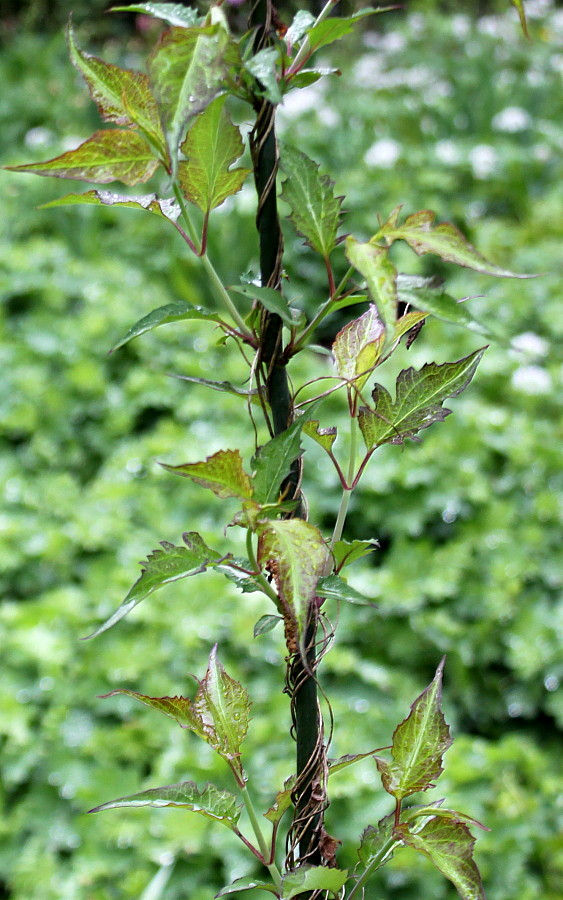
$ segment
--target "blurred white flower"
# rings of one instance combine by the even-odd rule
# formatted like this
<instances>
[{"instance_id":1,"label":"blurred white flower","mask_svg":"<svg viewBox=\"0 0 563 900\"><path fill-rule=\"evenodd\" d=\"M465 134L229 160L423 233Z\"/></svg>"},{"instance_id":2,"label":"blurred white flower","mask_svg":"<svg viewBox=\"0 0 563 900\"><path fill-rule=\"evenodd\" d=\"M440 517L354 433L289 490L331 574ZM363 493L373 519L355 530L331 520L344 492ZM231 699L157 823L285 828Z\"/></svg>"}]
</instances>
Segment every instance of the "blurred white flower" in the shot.
<instances>
[{"instance_id":1,"label":"blurred white flower","mask_svg":"<svg viewBox=\"0 0 563 900\"><path fill-rule=\"evenodd\" d=\"M288 121L292 119L317 108L320 104L324 86L320 80L306 90L296 89L287 94L284 98L283 103L279 109L282 118Z\"/></svg>"},{"instance_id":2,"label":"blurred white flower","mask_svg":"<svg viewBox=\"0 0 563 900\"><path fill-rule=\"evenodd\" d=\"M550 346L546 340L533 332L525 332L515 337L512 341L512 347L516 350L531 356L542 357L546 355Z\"/></svg>"},{"instance_id":3,"label":"blurred white flower","mask_svg":"<svg viewBox=\"0 0 563 900\"><path fill-rule=\"evenodd\" d=\"M470 150L469 157L474 176L479 179L485 179L492 175L496 168L498 160L497 154L494 148L490 145L484 144L479 144Z\"/></svg>"},{"instance_id":4,"label":"blurred white flower","mask_svg":"<svg viewBox=\"0 0 563 900\"><path fill-rule=\"evenodd\" d=\"M332 107L321 105L317 110L317 117L320 123L327 128L335 128L340 125L341 121L340 114Z\"/></svg>"},{"instance_id":5,"label":"blurred white flower","mask_svg":"<svg viewBox=\"0 0 563 900\"><path fill-rule=\"evenodd\" d=\"M513 374L511 381L513 387L523 393L531 395L548 394L552 389L552 380L548 372L542 367L536 365L520 366Z\"/></svg>"},{"instance_id":6,"label":"blurred white flower","mask_svg":"<svg viewBox=\"0 0 563 900\"><path fill-rule=\"evenodd\" d=\"M364 160L367 165L373 167L390 168L399 158L401 154L401 145L396 141L390 138L382 138L375 142L367 151L364 156Z\"/></svg>"},{"instance_id":7,"label":"blurred white flower","mask_svg":"<svg viewBox=\"0 0 563 900\"><path fill-rule=\"evenodd\" d=\"M25 135L24 140L26 147L32 148L44 146L51 143L53 140L53 133L46 127L39 126L30 129Z\"/></svg>"},{"instance_id":8,"label":"blurred white flower","mask_svg":"<svg viewBox=\"0 0 563 900\"><path fill-rule=\"evenodd\" d=\"M467 36L470 30L470 17L464 14L457 14L452 17L451 22L452 31L455 36L459 38L463 38Z\"/></svg>"},{"instance_id":9,"label":"blurred white flower","mask_svg":"<svg viewBox=\"0 0 563 900\"><path fill-rule=\"evenodd\" d=\"M509 106L504 109L492 118L492 127L496 130L511 133L525 130L531 126L531 118L528 112L521 107L513 106Z\"/></svg>"},{"instance_id":10,"label":"blurred white flower","mask_svg":"<svg viewBox=\"0 0 563 900\"><path fill-rule=\"evenodd\" d=\"M552 152L550 147L544 143L534 145L533 150L533 155L534 159L540 162L545 162L549 160L552 156Z\"/></svg>"},{"instance_id":11,"label":"blurred white flower","mask_svg":"<svg viewBox=\"0 0 563 900\"><path fill-rule=\"evenodd\" d=\"M445 139L437 142L435 146L435 154L437 159L441 162L447 165L455 165L461 160L461 153L458 146L451 140Z\"/></svg>"}]
</instances>

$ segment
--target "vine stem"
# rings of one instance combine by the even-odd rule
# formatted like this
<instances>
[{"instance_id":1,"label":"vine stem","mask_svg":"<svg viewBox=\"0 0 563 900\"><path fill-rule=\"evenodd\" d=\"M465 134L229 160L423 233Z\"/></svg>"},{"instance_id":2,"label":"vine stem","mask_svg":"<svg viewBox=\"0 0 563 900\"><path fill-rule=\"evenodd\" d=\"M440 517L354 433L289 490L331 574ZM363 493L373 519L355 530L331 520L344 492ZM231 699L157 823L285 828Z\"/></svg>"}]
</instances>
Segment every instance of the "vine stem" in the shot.
<instances>
[{"instance_id":1,"label":"vine stem","mask_svg":"<svg viewBox=\"0 0 563 900\"><path fill-rule=\"evenodd\" d=\"M396 837L391 837L384 845L372 860L358 879L351 891L346 900L353 900L357 895L362 896L363 888L366 883L373 873L381 865L392 850L399 842Z\"/></svg>"},{"instance_id":2,"label":"vine stem","mask_svg":"<svg viewBox=\"0 0 563 900\"><path fill-rule=\"evenodd\" d=\"M274 860L270 860L272 852L268 846L265 839L248 790L246 785L240 789L242 798L253 830L255 835L266 866L277 889L281 889L281 874Z\"/></svg>"},{"instance_id":3,"label":"vine stem","mask_svg":"<svg viewBox=\"0 0 563 900\"><path fill-rule=\"evenodd\" d=\"M355 465L357 445L357 428L355 418L351 418L351 424L349 458L347 478L347 483L348 487L343 490L341 501L331 541L331 549L333 549L336 542L341 539L342 534L349 506L351 496L354 486Z\"/></svg>"}]
</instances>

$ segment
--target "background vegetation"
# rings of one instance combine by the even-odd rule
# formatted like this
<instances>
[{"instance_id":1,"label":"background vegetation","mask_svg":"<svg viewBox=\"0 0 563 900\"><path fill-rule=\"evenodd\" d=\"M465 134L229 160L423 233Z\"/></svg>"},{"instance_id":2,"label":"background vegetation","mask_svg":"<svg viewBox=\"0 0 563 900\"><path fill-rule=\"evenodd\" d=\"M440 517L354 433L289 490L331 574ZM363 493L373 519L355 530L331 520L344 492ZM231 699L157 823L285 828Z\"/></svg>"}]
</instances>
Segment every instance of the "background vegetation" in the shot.
<instances>
[{"instance_id":1,"label":"background vegetation","mask_svg":"<svg viewBox=\"0 0 563 900\"><path fill-rule=\"evenodd\" d=\"M182 531L196 528L209 540L217 529L219 506L188 483L180 487L155 461L182 462L241 442L239 401L168 377L168 373L237 378L238 360L205 323L160 330L107 357L107 349L144 313L175 298L210 305L199 268L157 220L120 210L37 210L35 206L65 192L65 185L3 172L0 182L0 358L2 363L0 481L3 498L0 535L2 683L0 724L3 782L0 792L0 896L12 900L207 899L251 865L231 838L175 810L128 810L87 818L83 811L112 797L182 779L223 781L210 750L124 697L101 701L95 696L123 686L159 696L190 690L190 673L201 672L215 640L229 670L251 688L255 717L248 741L267 805L294 764L286 735L288 709L280 690L281 646L277 631L251 640L253 622L266 610L252 593L241 598L214 573L162 590L97 641L79 643L120 601L138 574L137 562L162 539L177 542ZM557 528L561 510L560 453L555 425L561 377L559 287L555 274L527 282L492 282L473 273L448 274L453 295L486 295L471 303L521 348L492 347L452 417L406 448L381 448L352 507L346 537L366 537L366 521L381 548L353 577L355 585L378 599L379 610L342 610L339 637L323 668L338 727L332 755L348 753L347 734L355 734L354 748L381 746L446 651L446 708L457 738L447 757L445 793L494 830L479 840L478 858L490 900L556 900L558 866L559 730L563 720ZM465 14L435 15L426 2L382 18L338 59L345 76L290 97L281 117L285 133L335 178L353 226L368 233L374 218L403 201L407 213L426 206L463 228L487 257L520 271L553 273L562 236L562 165L556 149L563 115L560 81L563 16L550 2L529 2L533 44L518 35L515 12L472 19ZM49 158L87 137L99 120L67 57L63 37L13 29L14 20L4 22L5 45L0 60L0 155L5 164ZM356 811L375 822L388 808L374 765L368 761L335 777L328 825L345 841L357 838ZM227 279L257 263L250 184L217 220L210 247ZM406 852L368 889L367 898L453 898L449 884ZM428 343L444 348L438 361L475 350L479 339L438 322L428 325L400 365L426 362ZM149 35L140 29L118 44L109 28L77 18L82 44L104 40L104 57L135 67ZM330 528L335 508L331 474L320 457L305 491L317 518ZM292 249L291 290L314 305L323 276L297 241ZM441 264L423 259L417 271L445 273ZM340 416L337 402L325 406L324 418ZM344 849L339 864L353 865L353 854ZM326 341L340 325L330 320Z\"/></svg>"}]
</instances>

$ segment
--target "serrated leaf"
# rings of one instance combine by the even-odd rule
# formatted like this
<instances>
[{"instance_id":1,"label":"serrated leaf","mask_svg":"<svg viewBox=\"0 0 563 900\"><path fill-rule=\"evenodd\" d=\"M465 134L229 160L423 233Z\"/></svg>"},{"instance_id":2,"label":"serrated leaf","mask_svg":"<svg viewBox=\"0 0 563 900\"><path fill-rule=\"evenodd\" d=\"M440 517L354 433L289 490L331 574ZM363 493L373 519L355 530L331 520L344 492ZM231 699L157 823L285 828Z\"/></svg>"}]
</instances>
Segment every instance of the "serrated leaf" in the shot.
<instances>
[{"instance_id":1,"label":"serrated leaf","mask_svg":"<svg viewBox=\"0 0 563 900\"><path fill-rule=\"evenodd\" d=\"M167 219L174 224L178 218L181 211L179 206L173 199L163 199L154 194L139 196L124 195L105 190L91 190L81 194L72 193L41 205L39 208L46 208L67 205L81 205L114 206L145 210L159 216Z\"/></svg>"},{"instance_id":2,"label":"serrated leaf","mask_svg":"<svg viewBox=\"0 0 563 900\"><path fill-rule=\"evenodd\" d=\"M318 402L310 405L306 412L301 415L290 427L259 448L252 460L253 473L252 480L254 491L254 499L259 503L267 504L277 502L282 484L290 473L292 463L301 455L301 434L303 427L318 407Z\"/></svg>"},{"instance_id":3,"label":"serrated leaf","mask_svg":"<svg viewBox=\"0 0 563 900\"><path fill-rule=\"evenodd\" d=\"M398 239L405 240L418 256L430 253L437 255L444 260L486 274L501 277L525 278L530 276L517 274L492 264L478 252L458 229L450 223L442 223L435 226L435 213L430 210L423 210L407 217L402 226L389 220L379 231L374 240L384 239L389 245Z\"/></svg>"},{"instance_id":4,"label":"serrated leaf","mask_svg":"<svg viewBox=\"0 0 563 900\"><path fill-rule=\"evenodd\" d=\"M337 334L332 349L338 374L342 378L355 387L360 392L369 378L372 370L380 356L385 342L385 328L374 305L370 304L369 309L358 318L351 321Z\"/></svg>"},{"instance_id":5,"label":"serrated leaf","mask_svg":"<svg viewBox=\"0 0 563 900\"><path fill-rule=\"evenodd\" d=\"M442 807L442 806L429 805L427 806L417 806L403 811L402 817L406 822L416 818L431 816L435 816L459 822L463 822L468 825L472 825L484 831L492 830L474 818L458 811Z\"/></svg>"},{"instance_id":6,"label":"serrated leaf","mask_svg":"<svg viewBox=\"0 0 563 900\"><path fill-rule=\"evenodd\" d=\"M369 606L373 607L376 605L373 600L369 599L349 585L345 580L336 575L329 575L319 579L317 586L316 592L318 596L323 598L348 602L356 605Z\"/></svg>"},{"instance_id":7,"label":"serrated leaf","mask_svg":"<svg viewBox=\"0 0 563 900\"><path fill-rule=\"evenodd\" d=\"M337 430L336 426L332 426L325 428L321 428L319 420L311 420L306 422L303 428L303 433L310 437L328 452L330 452L337 437Z\"/></svg>"},{"instance_id":8,"label":"serrated leaf","mask_svg":"<svg viewBox=\"0 0 563 900\"><path fill-rule=\"evenodd\" d=\"M220 321L218 316L202 307L195 307L184 301L175 301L162 307L157 308L139 320L112 348L110 354L122 347L135 338L157 327L182 321L195 320L202 320L216 322Z\"/></svg>"},{"instance_id":9,"label":"serrated leaf","mask_svg":"<svg viewBox=\"0 0 563 900\"><path fill-rule=\"evenodd\" d=\"M265 818L274 824L280 821L287 810L292 804L291 796L295 786L296 778L294 774L284 781L283 789L277 792L274 802L267 812L263 814Z\"/></svg>"},{"instance_id":10,"label":"serrated leaf","mask_svg":"<svg viewBox=\"0 0 563 900\"><path fill-rule=\"evenodd\" d=\"M244 470L240 450L221 450L208 457L205 461L174 466L160 463L168 471L189 478L196 483L213 491L218 497L223 498L235 497L241 499L250 499L253 494L252 484L248 475Z\"/></svg>"},{"instance_id":11,"label":"serrated leaf","mask_svg":"<svg viewBox=\"0 0 563 900\"><path fill-rule=\"evenodd\" d=\"M206 108L209 103L223 91L228 65L225 59L229 38L224 28L220 25L198 28L174 27L163 33L148 62L150 81L159 106L160 116L169 153L172 179L176 177L178 162L178 149L181 138L189 122Z\"/></svg>"},{"instance_id":12,"label":"serrated leaf","mask_svg":"<svg viewBox=\"0 0 563 900\"><path fill-rule=\"evenodd\" d=\"M274 884L259 881L251 877L244 877L237 879L230 885L220 890L214 897L218 898L242 891L259 889L262 890L269 891L274 894L277 894L277 889Z\"/></svg>"},{"instance_id":13,"label":"serrated leaf","mask_svg":"<svg viewBox=\"0 0 563 900\"><path fill-rule=\"evenodd\" d=\"M441 709L442 675L445 658L443 658L431 683L413 703L410 714L395 730L391 752L392 758L391 763L380 757L375 757L377 767L381 775L383 785L386 791L399 800L414 793L434 787L434 782L443 771L443 755L452 743L449 728L446 723Z\"/></svg>"},{"instance_id":14,"label":"serrated leaf","mask_svg":"<svg viewBox=\"0 0 563 900\"><path fill-rule=\"evenodd\" d=\"M436 421L441 421L452 412L441 405L446 398L458 396L468 385L486 348L483 348L456 362L439 365L433 363L427 364L418 371L413 368L406 369L399 374L396 384L396 398L394 402L386 389L379 385L375 386L373 394L375 410L364 407L359 409L358 422L368 450L386 443L403 443L406 437L411 437Z\"/></svg>"},{"instance_id":15,"label":"serrated leaf","mask_svg":"<svg viewBox=\"0 0 563 900\"><path fill-rule=\"evenodd\" d=\"M272 47L261 50L253 57L244 63L245 68L252 76L258 80L263 87L263 96L271 103L275 105L279 104L282 100L282 96L278 80L277 66L279 58L279 50L275 48Z\"/></svg>"},{"instance_id":16,"label":"serrated leaf","mask_svg":"<svg viewBox=\"0 0 563 900\"><path fill-rule=\"evenodd\" d=\"M158 3L147 2L126 6L120 6L112 7L109 11L116 12L128 12L149 15L162 20L173 26L184 27L191 27L198 24L202 19L197 9L177 3Z\"/></svg>"},{"instance_id":17,"label":"serrated leaf","mask_svg":"<svg viewBox=\"0 0 563 900\"><path fill-rule=\"evenodd\" d=\"M258 559L261 568L267 568L273 576L284 612L288 611L296 626L299 639L303 636L308 622L310 604L316 595L317 583L323 572L327 557L327 549L320 532L315 526L299 518L271 521L261 527L259 532Z\"/></svg>"},{"instance_id":18,"label":"serrated leaf","mask_svg":"<svg viewBox=\"0 0 563 900\"><path fill-rule=\"evenodd\" d=\"M333 547L333 555L335 562L335 567L337 572L356 561L372 552L378 545L378 541L374 539L364 541L360 540L356 540L349 542L342 540L335 543Z\"/></svg>"},{"instance_id":19,"label":"serrated leaf","mask_svg":"<svg viewBox=\"0 0 563 900\"><path fill-rule=\"evenodd\" d=\"M241 189L245 179L251 170L244 168L231 169L232 165L237 161L244 151L244 146L238 128L233 124L224 107L226 96L221 96L212 101L203 112L198 114L181 148L188 161L179 163L179 180L183 195L205 213L209 213L213 209L222 204L227 198Z\"/></svg>"},{"instance_id":20,"label":"serrated leaf","mask_svg":"<svg viewBox=\"0 0 563 900\"><path fill-rule=\"evenodd\" d=\"M134 807L180 807L199 813L212 820L221 822L232 830L236 827L243 806L232 793L217 788L209 783L200 791L194 782L187 781L178 784L165 786L144 791L111 801L88 811L94 813L113 808Z\"/></svg>"},{"instance_id":21,"label":"serrated leaf","mask_svg":"<svg viewBox=\"0 0 563 900\"><path fill-rule=\"evenodd\" d=\"M253 637L255 638L271 631L283 620L280 616L272 615L263 615L255 624L253 630Z\"/></svg>"},{"instance_id":22,"label":"serrated leaf","mask_svg":"<svg viewBox=\"0 0 563 900\"><path fill-rule=\"evenodd\" d=\"M403 842L427 856L441 873L453 883L463 900L486 900L479 871L473 859L473 849L475 841L465 823L448 820L437 816L424 825L420 831L412 832L405 826L400 827L400 834Z\"/></svg>"},{"instance_id":23,"label":"serrated leaf","mask_svg":"<svg viewBox=\"0 0 563 900\"><path fill-rule=\"evenodd\" d=\"M362 275L366 280L371 297L377 309L379 316L385 327L387 333L392 339L396 323L398 298L397 291L397 271L389 259L388 252L383 248L371 243L363 243L350 236L346 240L346 255L349 261Z\"/></svg>"},{"instance_id":24,"label":"serrated leaf","mask_svg":"<svg viewBox=\"0 0 563 900\"><path fill-rule=\"evenodd\" d=\"M288 301L279 291L272 288L262 287L258 287L248 284L228 286L230 290L252 300L258 300L267 310L280 316L283 322L290 327L294 327L298 322L298 318L303 315L297 310L292 310L289 305Z\"/></svg>"},{"instance_id":25,"label":"serrated leaf","mask_svg":"<svg viewBox=\"0 0 563 900\"><path fill-rule=\"evenodd\" d=\"M174 545L165 541L161 542L162 549L158 549L149 554L146 561L141 562L142 573L116 611L86 639L97 637L131 612L141 601L164 585L183 578L202 573L217 560L221 559L221 555L207 546L199 534L195 532L183 533L184 547Z\"/></svg>"},{"instance_id":26,"label":"serrated leaf","mask_svg":"<svg viewBox=\"0 0 563 900\"><path fill-rule=\"evenodd\" d=\"M374 863L378 856L382 855L381 861L379 866L374 867L374 871L392 858L394 849L390 848L386 853L383 852L393 837L394 823L394 814L392 813L381 819L376 827L369 825L362 834L360 846L357 851L360 862L364 868Z\"/></svg>"},{"instance_id":27,"label":"serrated leaf","mask_svg":"<svg viewBox=\"0 0 563 900\"><path fill-rule=\"evenodd\" d=\"M153 139L158 147L164 152L164 139L160 125L157 105L150 88L147 76L141 73L120 68L80 49L75 40L73 29L69 26L67 34L71 60L84 77L90 93L104 120L120 125L136 124L142 131Z\"/></svg>"},{"instance_id":28,"label":"serrated leaf","mask_svg":"<svg viewBox=\"0 0 563 900\"><path fill-rule=\"evenodd\" d=\"M65 153L48 161L6 168L15 171L28 172L39 175L102 183L120 181L130 186L147 181L155 172L159 164L144 138L134 131L116 129L96 132L76 149Z\"/></svg>"},{"instance_id":29,"label":"serrated leaf","mask_svg":"<svg viewBox=\"0 0 563 900\"><path fill-rule=\"evenodd\" d=\"M282 881L281 896L282 900L290 900L294 897L307 891L327 891L331 894L337 894L348 880L348 871L320 866L301 865L298 869L283 876Z\"/></svg>"},{"instance_id":30,"label":"serrated leaf","mask_svg":"<svg viewBox=\"0 0 563 900\"><path fill-rule=\"evenodd\" d=\"M353 16L347 17L333 17L325 19L309 30L307 35L311 52L314 52L322 47L327 46L337 41L351 33L356 22L369 15L387 11L395 7L375 8L366 8L361 10Z\"/></svg>"},{"instance_id":31,"label":"serrated leaf","mask_svg":"<svg viewBox=\"0 0 563 900\"><path fill-rule=\"evenodd\" d=\"M287 177L284 183L281 197L291 208L290 218L299 233L310 247L327 259L334 248L341 217L341 206L343 198L334 196L334 184L327 175L319 175L319 166L299 150L284 143L281 148L280 167Z\"/></svg>"}]
</instances>

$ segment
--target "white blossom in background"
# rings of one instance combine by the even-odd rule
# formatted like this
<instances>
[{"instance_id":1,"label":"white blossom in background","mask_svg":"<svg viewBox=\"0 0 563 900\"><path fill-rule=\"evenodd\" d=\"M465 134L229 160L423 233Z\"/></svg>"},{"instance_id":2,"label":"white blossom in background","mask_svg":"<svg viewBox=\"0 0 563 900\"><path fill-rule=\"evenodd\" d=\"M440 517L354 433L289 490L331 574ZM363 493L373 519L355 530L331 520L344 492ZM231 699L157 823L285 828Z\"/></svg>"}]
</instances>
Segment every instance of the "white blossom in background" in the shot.
<instances>
[{"instance_id":1,"label":"white blossom in background","mask_svg":"<svg viewBox=\"0 0 563 900\"><path fill-rule=\"evenodd\" d=\"M525 7L527 18L541 18L548 14L553 9L554 5L553 0L526 0Z\"/></svg>"},{"instance_id":2,"label":"white blossom in background","mask_svg":"<svg viewBox=\"0 0 563 900\"><path fill-rule=\"evenodd\" d=\"M371 167L390 168L399 158L401 154L401 145L396 141L390 138L382 138L375 142L367 151L364 156L365 164Z\"/></svg>"},{"instance_id":3,"label":"white blossom in background","mask_svg":"<svg viewBox=\"0 0 563 900\"><path fill-rule=\"evenodd\" d=\"M517 106L509 106L504 109L494 116L492 120L492 126L494 130L510 133L514 133L528 129L532 121L528 112L522 108Z\"/></svg>"},{"instance_id":4,"label":"white blossom in background","mask_svg":"<svg viewBox=\"0 0 563 900\"><path fill-rule=\"evenodd\" d=\"M513 388L525 394L534 395L547 394L551 392L552 388L552 380L550 375L543 367L536 365L520 366L513 374L511 381Z\"/></svg>"},{"instance_id":5,"label":"white blossom in background","mask_svg":"<svg viewBox=\"0 0 563 900\"><path fill-rule=\"evenodd\" d=\"M455 14L451 20L451 27L454 35L459 38L464 38L469 34L471 26L470 18L464 14Z\"/></svg>"},{"instance_id":6,"label":"white blossom in background","mask_svg":"<svg viewBox=\"0 0 563 900\"><path fill-rule=\"evenodd\" d=\"M515 337L512 341L512 346L515 350L530 356L539 357L544 357L547 353L549 349L549 343L545 339L533 332L525 332Z\"/></svg>"},{"instance_id":7,"label":"white blossom in background","mask_svg":"<svg viewBox=\"0 0 563 900\"><path fill-rule=\"evenodd\" d=\"M52 132L48 128L41 126L36 126L25 133L24 142L27 148L34 148L44 146L53 142L54 136Z\"/></svg>"},{"instance_id":8,"label":"white blossom in background","mask_svg":"<svg viewBox=\"0 0 563 900\"><path fill-rule=\"evenodd\" d=\"M353 71L353 82L360 87L371 88L376 86L376 82L382 70L382 63L381 58L378 54L370 53L361 57L355 65Z\"/></svg>"},{"instance_id":9,"label":"white blossom in background","mask_svg":"<svg viewBox=\"0 0 563 900\"><path fill-rule=\"evenodd\" d=\"M472 148L469 154L470 163L475 177L479 179L486 179L492 175L496 168L498 161L498 156L496 150L491 145L485 144L480 144Z\"/></svg>"},{"instance_id":10,"label":"white blossom in background","mask_svg":"<svg viewBox=\"0 0 563 900\"><path fill-rule=\"evenodd\" d=\"M283 102L278 108L279 115L282 121L290 121L293 119L318 108L321 104L323 99L324 87L322 81L318 81L306 90L293 90L284 97Z\"/></svg>"},{"instance_id":11,"label":"white blossom in background","mask_svg":"<svg viewBox=\"0 0 563 900\"><path fill-rule=\"evenodd\" d=\"M437 142L435 146L435 157L441 162L447 165L455 165L461 161L461 151L454 141L446 139Z\"/></svg>"},{"instance_id":12,"label":"white blossom in background","mask_svg":"<svg viewBox=\"0 0 563 900\"><path fill-rule=\"evenodd\" d=\"M544 143L534 145L533 150L533 155L534 159L540 162L547 162L553 155L550 147Z\"/></svg>"},{"instance_id":13,"label":"white blossom in background","mask_svg":"<svg viewBox=\"0 0 563 900\"><path fill-rule=\"evenodd\" d=\"M334 108L326 105L321 105L317 110L317 118L322 125L327 128L337 128L341 123L341 116Z\"/></svg>"}]
</instances>

